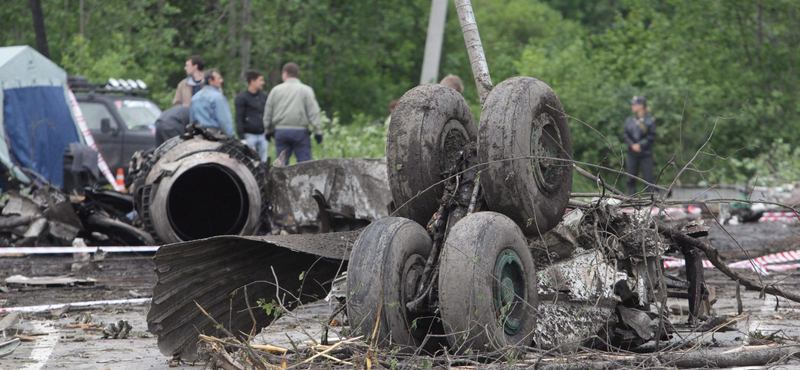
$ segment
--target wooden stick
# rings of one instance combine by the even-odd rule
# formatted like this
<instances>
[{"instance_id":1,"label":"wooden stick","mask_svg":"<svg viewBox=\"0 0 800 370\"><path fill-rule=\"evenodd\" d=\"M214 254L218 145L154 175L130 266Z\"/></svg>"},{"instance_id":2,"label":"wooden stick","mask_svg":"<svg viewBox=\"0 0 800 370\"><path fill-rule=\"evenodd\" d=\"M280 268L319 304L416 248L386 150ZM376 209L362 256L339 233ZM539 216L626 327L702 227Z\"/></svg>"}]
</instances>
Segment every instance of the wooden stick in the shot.
<instances>
[{"instance_id":1,"label":"wooden stick","mask_svg":"<svg viewBox=\"0 0 800 370\"><path fill-rule=\"evenodd\" d=\"M302 364L310 362L316 358L328 353L343 344L349 343L360 339L364 337L363 336L359 336L354 338L353 338L343 341L336 343L326 350L318 353L311 357L310 357L299 364Z\"/></svg>"},{"instance_id":2,"label":"wooden stick","mask_svg":"<svg viewBox=\"0 0 800 370\"><path fill-rule=\"evenodd\" d=\"M285 348L275 346L267 344L263 344L265 345L250 345L251 348L263 350L269 352L277 353L282 354L286 354L289 350Z\"/></svg>"}]
</instances>

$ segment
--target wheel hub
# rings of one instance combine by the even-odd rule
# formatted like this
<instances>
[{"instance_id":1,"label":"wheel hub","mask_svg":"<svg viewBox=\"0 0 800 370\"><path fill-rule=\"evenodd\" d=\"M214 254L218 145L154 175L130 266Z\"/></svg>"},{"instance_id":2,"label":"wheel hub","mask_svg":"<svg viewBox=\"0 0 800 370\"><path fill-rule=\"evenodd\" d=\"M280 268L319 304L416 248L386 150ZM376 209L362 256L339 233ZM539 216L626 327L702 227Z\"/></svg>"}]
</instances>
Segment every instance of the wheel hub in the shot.
<instances>
[{"instance_id":1,"label":"wheel hub","mask_svg":"<svg viewBox=\"0 0 800 370\"><path fill-rule=\"evenodd\" d=\"M530 140L532 161L532 169L537 186L544 192L553 192L558 184L558 179L562 173L565 163L554 158L562 158L563 149L561 134L556 126L553 117L546 113L542 113L534 122Z\"/></svg>"},{"instance_id":2,"label":"wheel hub","mask_svg":"<svg viewBox=\"0 0 800 370\"><path fill-rule=\"evenodd\" d=\"M456 120L450 120L443 129L441 134L442 136L440 140L441 160L442 168L446 170L455 163L459 156L459 153L466 148L470 141L469 136L461 123Z\"/></svg>"},{"instance_id":3,"label":"wheel hub","mask_svg":"<svg viewBox=\"0 0 800 370\"><path fill-rule=\"evenodd\" d=\"M401 296L404 302L399 302L401 307L405 308L407 303L413 301L416 297L416 291L422 277L426 259L420 255L414 254L407 259L405 263L401 279L402 289ZM418 317L410 313L404 308L406 320L413 336L418 339L424 338L427 326L420 324L415 328L412 327L412 321Z\"/></svg>"},{"instance_id":4,"label":"wheel hub","mask_svg":"<svg viewBox=\"0 0 800 370\"><path fill-rule=\"evenodd\" d=\"M520 257L511 249L506 249L501 252L496 261L494 272L495 289L494 300L494 306L497 317L503 325L504 332L509 335L514 335L523 327L523 318L522 311L524 308L519 306L526 300L526 284L525 273Z\"/></svg>"}]
</instances>

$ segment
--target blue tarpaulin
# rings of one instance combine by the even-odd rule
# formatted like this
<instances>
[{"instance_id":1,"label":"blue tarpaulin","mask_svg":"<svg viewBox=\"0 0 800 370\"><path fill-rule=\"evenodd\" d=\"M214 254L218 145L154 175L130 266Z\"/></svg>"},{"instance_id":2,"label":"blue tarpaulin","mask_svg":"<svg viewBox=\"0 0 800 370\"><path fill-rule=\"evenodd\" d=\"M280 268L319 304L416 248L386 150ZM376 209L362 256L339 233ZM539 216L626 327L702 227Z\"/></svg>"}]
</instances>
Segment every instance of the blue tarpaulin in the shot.
<instances>
[{"instance_id":1,"label":"blue tarpaulin","mask_svg":"<svg viewBox=\"0 0 800 370\"><path fill-rule=\"evenodd\" d=\"M54 185L59 187L63 186L63 154L69 143L80 141L77 131L64 95L63 87L57 86L36 86L3 90L3 121L10 146L10 153L20 166L32 169L47 179Z\"/></svg>"},{"instance_id":2,"label":"blue tarpaulin","mask_svg":"<svg viewBox=\"0 0 800 370\"><path fill-rule=\"evenodd\" d=\"M63 157L65 149L70 142L84 142L67 101L67 72L29 46L0 47L0 177L12 177L24 185L36 181L48 182L60 188L63 184ZM0 183L0 189L5 188Z\"/></svg>"}]
</instances>

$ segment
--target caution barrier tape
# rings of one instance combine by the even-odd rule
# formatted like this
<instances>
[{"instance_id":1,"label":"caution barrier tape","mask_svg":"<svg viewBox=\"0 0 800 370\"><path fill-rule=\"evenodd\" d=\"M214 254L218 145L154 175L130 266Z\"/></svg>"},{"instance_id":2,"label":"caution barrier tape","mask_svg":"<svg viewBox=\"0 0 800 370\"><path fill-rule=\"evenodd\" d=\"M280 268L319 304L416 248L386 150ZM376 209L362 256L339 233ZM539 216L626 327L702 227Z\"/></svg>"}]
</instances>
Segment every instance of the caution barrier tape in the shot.
<instances>
[{"instance_id":1,"label":"caution barrier tape","mask_svg":"<svg viewBox=\"0 0 800 370\"><path fill-rule=\"evenodd\" d=\"M797 218L797 214L796 216L794 212L764 212L761 217L786 217Z\"/></svg>"},{"instance_id":2,"label":"caution barrier tape","mask_svg":"<svg viewBox=\"0 0 800 370\"><path fill-rule=\"evenodd\" d=\"M774 216L766 217L762 216L759 220L759 222L780 222L791 223L798 222L798 218L793 216L792 217L778 216Z\"/></svg>"},{"instance_id":3,"label":"caution barrier tape","mask_svg":"<svg viewBox=\"0 0 800 370\"><path fill-rule=\"evenodd\" d=\"M5 255L18 255L22 254L26 255L37 254L61 254L84 253L94 253L101 251L108 253L141 253L156 252L159 246L114 246L92 247L64 247L52 246L50 247L4 247L0 248L0 256Z\"/></svg>"},{"instance_id":4,"label":"caution barrier tape","mask_svg":"<svg viewBox=\"0 0 800 370\"><path fill-rule=\"evenodd\" d=\"M661 259L663 259L663 263L665 268L676 268L685 266L685 260L666 256ZM704 268L714 268L713 264L708 260L703 260L702 262Z\"/></svg>"},{"instance_id":5,"label":"caution barrier tape","mask_svg":"<svg viewBox=\"0 0 800 370\"><path fill-rule=\"evenodd\" d=\"M800 261L800 250L794 250L792 251L780 252L762 256L754 259L735 262L726 265L732 269L751 269L761 274L768 274L768 271L786 271L800 269L800 264L786 264L789 262ZM676 268L685 266L685 260L672 257L663 257L663 264L665 268ZM713 264L708 260L702 260L703 268L714 268Z\"/></svg>"},{"instance_id":6,"label":"caution barrier tape","mask_svg":"<svg viewBox=\"0 0 800 370\"><path fill-rule=\"evenodd\" d=\"M73 113L87 145L98 152L98 167L106 179L116 191L120 192L124 190L124 186L117 185L115 178L103 157L101 152L96 143L87 124L74 94L71 90L68 90L69 103L73 110Z\"/></svg>"},{"instance_id":7,"label":"caution barrier tape","mask_svg":"<svg viewBox=\"0 0 800 370\"><path fill-rule=\"evenodd\" d=\"M17 311L22 312L44 312L61 309L67 306L74 307L79 307L100 306L107 305L136 304L144 304L150 302L153 298L137 298L135 299L109 300L95 301L79 302L56 304L46 305L30 306L14 307L0 308L0 313Z\"/></svg>"}]
</instances>

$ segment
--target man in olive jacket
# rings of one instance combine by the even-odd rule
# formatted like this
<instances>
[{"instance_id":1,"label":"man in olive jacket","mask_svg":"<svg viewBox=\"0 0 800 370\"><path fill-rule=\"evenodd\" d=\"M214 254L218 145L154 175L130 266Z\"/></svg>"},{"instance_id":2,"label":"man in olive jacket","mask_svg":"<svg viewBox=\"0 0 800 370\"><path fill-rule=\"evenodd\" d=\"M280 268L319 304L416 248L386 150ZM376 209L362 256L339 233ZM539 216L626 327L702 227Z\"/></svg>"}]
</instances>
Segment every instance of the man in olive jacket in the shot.
<instances>
[{"instance_id":1,"label":"man in olive jacket","mask_svg":"<svg viewBox=\"0 0 800 370\"><path fill-rule=\"evenodd\" d=\"M193 55L186 60L184 69L188 77L178 84L173 101L173 106L180 105L187 107L191 105L191 100L194 95L204 87L206 81L204 77L204 61L202 57L197 55Z\"/></svg>"},{"instance_id":2,"label":"man in olive jacket","mask_svg":"<svg viewBox=\"0 0 800 370\"><path fill-rule=\"evenodd\" d=\"M636 176L641 168L643 179L650 183L654 183L653 162L653 148L656 138L656 127L655 120L648 115L649 110L646 98L641 96L634 96L630 102L632 111L635 116L628 117L624 123L623 135L625 143L628 149L628 153L626 163L626 173ZM636 191L636 186L637 180L629 176L627 182L627 188L628 194L634 194ZM650 192L652 189L648 186L645 191Z\"/></svg>"},{"instance_id":3,"label":"man in olive jacket","mask_svg":"<svg viewBox=\"0 0 800 370\"><path fill-rule=\"evenodd\" d=\"M323 138L320 120L320 109L312 88L304 84L298 79L299 67L291 62L284 65L282 71L283 82L272 89L268 96L265 106L263 120L267 139L275 137L276 152L279 157L284 150L287 150L286 163L287 165L293 151L298 162L311 160L311 147L309 126L313 127L315 140L318 144L322 143Z\"/></svg>"}]
</instances>

